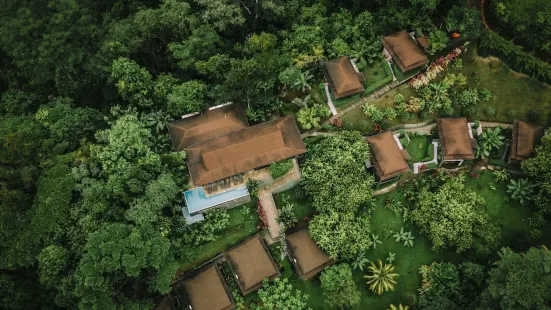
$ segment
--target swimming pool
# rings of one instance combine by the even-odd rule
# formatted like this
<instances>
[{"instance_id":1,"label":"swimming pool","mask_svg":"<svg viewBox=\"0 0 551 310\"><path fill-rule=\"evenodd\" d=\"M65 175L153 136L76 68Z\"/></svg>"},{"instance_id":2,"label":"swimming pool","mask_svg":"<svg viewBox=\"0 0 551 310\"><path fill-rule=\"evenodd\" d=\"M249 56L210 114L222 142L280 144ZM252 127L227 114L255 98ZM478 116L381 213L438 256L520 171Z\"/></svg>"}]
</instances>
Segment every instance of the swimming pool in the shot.
<instances>
[{"instance_id":1,"label":"swimming pool","mask_svg":"<svg viewBox=\"0 0 551 310\"><path fill-rule=\"evenodd\" d=\"M204 188L200 187L184 192L184 197L190 214L194 214L201 211L205 210L242 197L249 196L249 192L245 186L235 189L216 195L208 197L205 195Z\"/></svg>"}]
</instances>

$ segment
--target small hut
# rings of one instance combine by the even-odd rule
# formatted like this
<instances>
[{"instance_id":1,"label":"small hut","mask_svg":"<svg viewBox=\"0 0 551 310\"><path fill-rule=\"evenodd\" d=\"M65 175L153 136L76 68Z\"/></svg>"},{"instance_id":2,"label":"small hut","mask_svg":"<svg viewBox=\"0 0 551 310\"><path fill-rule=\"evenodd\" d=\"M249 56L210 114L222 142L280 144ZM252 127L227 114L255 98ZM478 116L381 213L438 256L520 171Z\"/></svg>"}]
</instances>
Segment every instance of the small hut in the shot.
<instances>
[{"instance_id":1,"label":"small hut","mask_svg":"<svg viewBox=\"0 0 551 310\"><path fill-rule=\"evenodd\" d=\"M438 118L437 123L438 129L441 147L442 147L443 161L452 162L459 162L459 166L464 160L471 160L475 158L473 147L477 147L476 140L473 138L469 128L468 123L466 118Z\"/></svg>"},{"instance_id":2,"label":"small hut","mask_svg":"<svg viewBox=\"0 0 551 310\"><path fill-rule=\"evenodd\" d=\"M378 177L381 182L389 181L410 170L407 161L410 157L406 150L399 146L398 143L390 131L385 131L385 132L366 138L371 150L371 159Z\"/></svg>"},{"instance_id":3,"label":"small hut","mask_svg":"<svg viewBox=\"0 0 551 310\"><path fill-rule=\"evenodd\" d=\"M402 72L406 72L412 70L428 63L430 61L416 43L415 41L406 30L402 30L402 31L392 34L383 38L382 43L388 54L392 56L394 63L399 67Z\"/></svg>"},{"instance_id":4,"label":"small hut","mask_svg":"<svg viewBox=\"0 0 551 310\"><path fill-rule=\"evenodd\" d=\"M239 287L244 295L257 291L263 284L265 278L273 280L281 275L265 243L260 236L257 234L228 251L224 254L229 264L232 271L236 276Z\"/></svg>"},{"instance_id":5,"label":"small hut","mask_svg":"<svg viewBox=\"0 0 551 310\"><path fill-rule=\"evenodd\" d=\"M363 75L357 72L352 64L350 58L347 56L342 57L324 62L322 66L324 72L335 99L339 99L361 93L365 90L362 83Z\"/></svg>"},{"instance_id":6,"label":"small hut","mask_svg":"<svg viewBox=\"0 0 551 310\"><path fill-rule=\"evenodd\" d=\"M544 134L544 128L538 125L529 123L519 120L514 120L513 125L512 143L511 150L511 160L522 161L531 157L535 156L535 150L536 146L540 143L542 138Z\"/></svg>"},{"instance_id":7,"label":"small hut","mask_svg":"<svg viewBox=\"0 0 551 310\"><path fill-rule=\"evenodd\" d=\"M190 305L190 309L197 310L232 310L236 308L231 294L217 266L211 265L211 266L187 278L180 282L181 286L185 291Z\"/></svg>"},{"instance_id":8,"label":"small hut","mask_svg":"<svg viewBox=\"0 0 551 310\"><path fill-rule=\"evenodd\" d=\"M298 274L302 279L307 280L311 278L326 267L335 263L335 261L329 257L326 253L322 251L310 236L308 229L304 228L299 230L296 232L287 236L286 238L288 245L288 254L296 269Z\"/></svg>"}]
</instances>

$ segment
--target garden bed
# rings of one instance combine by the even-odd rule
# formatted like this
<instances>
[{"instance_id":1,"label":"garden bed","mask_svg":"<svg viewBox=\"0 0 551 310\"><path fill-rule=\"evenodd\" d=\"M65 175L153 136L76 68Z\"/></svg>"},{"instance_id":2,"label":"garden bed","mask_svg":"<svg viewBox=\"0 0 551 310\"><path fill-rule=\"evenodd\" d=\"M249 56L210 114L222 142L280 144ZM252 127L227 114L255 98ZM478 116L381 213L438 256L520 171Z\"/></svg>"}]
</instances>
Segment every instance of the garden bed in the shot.
<instances>
[{"instance_id":1,"label":"garden bed","mask_svg":"<svg viewBox=\"0 0 551 310\"><path fill-rule=\"evenodd\" d=\"M415 162L423 162L432 160L434 156L434 147L432 143L432 139L427 135L423 135L411 136L410 134L410 141L406 149L408 152L412 161Z\"/></svg>"},{"instance_id":2,"label":"garden bed","mask_svg":"<svg viewBox=\"0 0 551 310\"><path fill-rule=\"evenodd\" d=\"M381 88L391 82L392 82L393 76L390 68L386 60L382 60L381 62L378 62L367 67L363 72L366 81L365 86L364 96L366 96Z\"/></svg>"}]
</instances>

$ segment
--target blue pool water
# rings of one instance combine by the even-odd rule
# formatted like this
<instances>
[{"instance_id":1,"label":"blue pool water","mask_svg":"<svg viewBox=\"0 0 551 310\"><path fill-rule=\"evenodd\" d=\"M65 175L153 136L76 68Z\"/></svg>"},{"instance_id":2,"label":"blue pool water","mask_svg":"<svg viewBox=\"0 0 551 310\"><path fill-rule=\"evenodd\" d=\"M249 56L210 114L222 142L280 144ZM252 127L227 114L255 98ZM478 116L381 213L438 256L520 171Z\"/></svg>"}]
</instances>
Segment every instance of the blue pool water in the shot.
<instances>
[{"instance_id":1,"label":"blue pool water","mask_svg":"<svg viewBox=\"0 0 551 310\"><path fill-rule=\"evenodd\" d=\"M225 202L249 195L247 188L244 186L239 188L222 193L214 196L206 197L204 190L202 187L195 188L195 189L184 192L185 201L189 211L189 213L193 214L221 204Z\"/></svg>"}]
</instances>

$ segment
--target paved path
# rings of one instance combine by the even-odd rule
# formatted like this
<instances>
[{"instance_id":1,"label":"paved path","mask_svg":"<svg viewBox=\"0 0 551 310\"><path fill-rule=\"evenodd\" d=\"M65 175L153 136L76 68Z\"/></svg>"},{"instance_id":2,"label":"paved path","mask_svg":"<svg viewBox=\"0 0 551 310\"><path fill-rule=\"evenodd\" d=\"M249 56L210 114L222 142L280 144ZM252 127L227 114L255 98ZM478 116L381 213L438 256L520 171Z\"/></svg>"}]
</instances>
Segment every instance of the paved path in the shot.
<instances>
[{"instance_id":1,"label":"paved path","mask_svg":"<svg viewBox=\"0 0 551 310\"><path fill-rule=\"evenodd\" d=\"M398 182L397 182L387 187L373 192L372 195L373 196L375 197L376 196L382 195L389 192L394 191L398 186Z\"/></svg>"},{"instance_id":2,"label":"paved path","mask_svg":"<svg viewBox=\"0 0 551 310\"><path fill-rule=\"evenodd\" d=\"M330 109L333 116L337 115L337 111L332 101L330 94L329 87L328 83L324 83L324 86L326 94L327 99L327 103Z\"/></svg>"},{"instance_id":3,"label":"paved path","mask_svg":"<svg viewBox=\"0 0 551 310\"><path fill-rule=\"evenodd\" d=\"M258 198L264 211L266 215L267 222L269 234L273 241L277 240L280 234L281 230L281 225L277 221L278 216L279 218L279 213L274 200L273 197L272 191L284 185L289 182L293 182L299 180L301 176L299 167L296 159L293 159L293 168L285 175L275 180L274 182L263 187L258 191Z\"/></svg>"}]
</instances>

